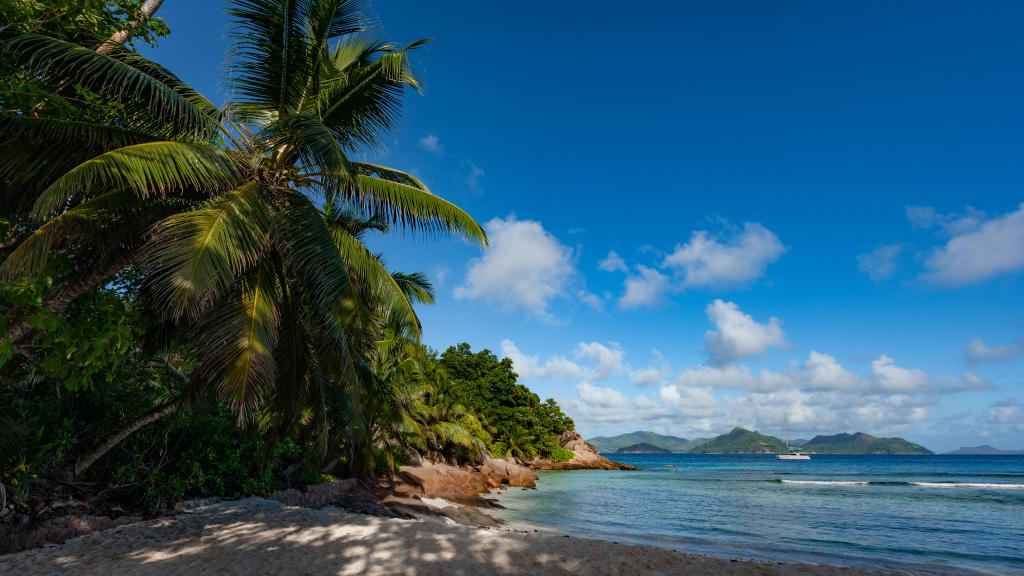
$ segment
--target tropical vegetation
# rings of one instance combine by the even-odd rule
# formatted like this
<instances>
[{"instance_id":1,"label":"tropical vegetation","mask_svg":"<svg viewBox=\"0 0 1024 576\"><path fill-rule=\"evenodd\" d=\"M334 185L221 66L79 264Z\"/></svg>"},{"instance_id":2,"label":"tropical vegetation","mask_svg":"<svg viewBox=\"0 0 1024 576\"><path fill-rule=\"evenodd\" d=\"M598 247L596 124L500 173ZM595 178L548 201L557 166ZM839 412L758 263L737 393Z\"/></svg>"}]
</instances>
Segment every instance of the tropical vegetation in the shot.
<instances>
[{"instance_id":1,"label":"tropical vegetation","mask_svg":"<svg viewBox=\"0 0 1024 576\"><path fill-rule=\"evenodd\" d=\"M552 400L544 402L517 381L510 362L462 344L439 354L424 347L416 307L433 303L434 289L423 273L394 271L366 242L394 231L450 236L486 246L486 235L474 219L405 171L365 161L395 128L406 92L421 88L409 57L424 41L400 45L376 39L364 3L347 0L236 0L229 5L234 41L227 65L230 100L218 105L133 48L132 41L153 42L169 32L149 1L17 0L0 8L0 412L0 518L31 518L61 495L158 510L189 496L259 494L339 476L376 477L418 458L454 463L476 463L488 454L530 459L568 457L554 439L573 425Z\"/></svg>"}]
</instances>

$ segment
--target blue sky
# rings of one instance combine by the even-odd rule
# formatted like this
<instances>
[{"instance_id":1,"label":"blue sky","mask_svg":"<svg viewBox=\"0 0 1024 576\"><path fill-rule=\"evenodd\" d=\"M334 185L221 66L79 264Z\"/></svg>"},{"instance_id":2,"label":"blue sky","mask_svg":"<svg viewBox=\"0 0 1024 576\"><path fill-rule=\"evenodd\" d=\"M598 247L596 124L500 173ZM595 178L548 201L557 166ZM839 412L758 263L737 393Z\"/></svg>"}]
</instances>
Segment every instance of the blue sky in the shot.
<instances>
[{"instance_id":1,"label":"blue sky","mask_svg":"<svg viewBox=\"0 0 1024 576\"><path fill-rule=\"evenodd\" d=\"M716 434L738 425L801 436L848 431L903 435L939 450L983 443L1024 449L1024 166L1022 154L1024 83L1024 6L1017 2L615 2L520 3L376 1L382 36L404 42L430 36L434 41L416 53L426 92L410 94L398 134L369 157L417 173L438 193L460 204L489 228L493 247L486 253L453 239L374 238L393 268L428 272L438 287L438 305L422 311L427 343L438 349L463 340L513 358L527 385L560 401L586 436L646 429L688 436ZM226 98L221 80L228 25L221 2L168 0L160 12L173 34L147 53L217 100Z\"/></svg>"}]
</instances>

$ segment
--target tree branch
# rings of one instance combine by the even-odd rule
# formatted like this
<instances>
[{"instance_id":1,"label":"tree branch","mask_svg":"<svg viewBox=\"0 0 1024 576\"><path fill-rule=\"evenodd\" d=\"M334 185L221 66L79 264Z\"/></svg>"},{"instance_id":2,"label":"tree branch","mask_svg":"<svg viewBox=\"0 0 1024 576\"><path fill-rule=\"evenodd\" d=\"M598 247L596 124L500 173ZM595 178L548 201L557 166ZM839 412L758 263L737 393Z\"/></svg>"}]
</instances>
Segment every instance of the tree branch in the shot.
<instances>
[{"instance_id":1,"label":"tree branch","mask_svg":"<svg viewBox=\"0 0 1024 576\"><path fill-rule=\"evenodd\" d=\"M142 23L151 18L160 7L164 0L145 0L136 18L130 21L126 28L114 34L102 43L96 51L101 54L108 55L115 49L130 40L133 34L139 27Z\"/></svg>"}]
</instances>

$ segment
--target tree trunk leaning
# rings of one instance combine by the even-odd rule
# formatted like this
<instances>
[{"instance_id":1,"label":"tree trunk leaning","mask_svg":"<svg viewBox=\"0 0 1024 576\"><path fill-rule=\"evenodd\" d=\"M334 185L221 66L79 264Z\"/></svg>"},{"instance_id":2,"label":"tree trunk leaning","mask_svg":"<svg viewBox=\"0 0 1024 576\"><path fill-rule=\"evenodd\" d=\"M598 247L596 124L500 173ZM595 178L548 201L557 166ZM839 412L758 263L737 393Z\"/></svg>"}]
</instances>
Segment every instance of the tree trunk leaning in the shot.
<instances>
[{"instance_id":1,"label":"tree trunk leaning","mask_svg":"<svg viewBox=\"0 0 1024 576\"><path fill-rule=\"evenodd\" d=\"M147 20L151 18L160 7L164 0L146 0L143 4L137 16L131 20L126 28L114 34L102 43L96 51L101 54L108 55L115 49L128 41L139 26Z\"/></svg>"}]
</instances>

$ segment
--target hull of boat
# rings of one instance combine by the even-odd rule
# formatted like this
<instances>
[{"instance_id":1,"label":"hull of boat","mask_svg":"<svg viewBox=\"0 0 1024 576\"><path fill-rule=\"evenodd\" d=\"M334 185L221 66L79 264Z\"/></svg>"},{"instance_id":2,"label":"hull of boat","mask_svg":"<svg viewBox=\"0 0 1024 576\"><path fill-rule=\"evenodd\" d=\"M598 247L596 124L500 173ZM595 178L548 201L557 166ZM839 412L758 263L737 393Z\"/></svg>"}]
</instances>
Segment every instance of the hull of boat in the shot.
<instances>
[{"instance_id":1,"label":"hull of boat","mask_svg":"<svg viewBox=\"0 0 1024 576\"><path fill-rule=\"evenodd\" d=\"M780 454L776 456L780 460L809 460L811 459L809 455L801 454Z\"/></svg>"}]
</instances>

